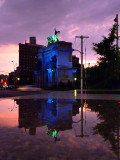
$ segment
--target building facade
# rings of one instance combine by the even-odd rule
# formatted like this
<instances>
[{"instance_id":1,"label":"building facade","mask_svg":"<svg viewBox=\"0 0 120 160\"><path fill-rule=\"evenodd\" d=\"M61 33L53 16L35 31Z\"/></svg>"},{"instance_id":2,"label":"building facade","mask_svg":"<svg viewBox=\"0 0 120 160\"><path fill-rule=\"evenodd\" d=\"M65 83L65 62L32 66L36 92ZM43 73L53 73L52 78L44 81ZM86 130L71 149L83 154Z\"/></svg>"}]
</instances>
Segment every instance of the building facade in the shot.
<instances>
[{"instance_id":1,"label":"building facade","mask_svg":"<svg viewBox=\"0 0 120 160\"><path fill-rule=\"evenodd\" d=\"M36 42L36 37L30 37L30 42L28 43L24 42L26 43L24 44L19 43L19 70L20 84L28 84L26 85L31 84L31 86L34 82L34 74L35 66L37 65L38 61L38 50L44 46L40 45L37 45Z\"/></svg>"},{"instance_id":2,"label":"building facade","mask_svg":"<svg viewBox=\"0 0 120 160\"><path fill-rule=\"evenodd\" d=\"M39 49L38 60L38 64L37 68L34 73L35 73L35 84L39 87L48 87L57 86L61 83L67 84L67 83L71 82L71 84L74 80L75 75L76 77L76 68L75 70L72 66L72 43L61 41L57 41L59 42L53 43L51 44L46 47Z\"/></svg>"}]
</instances>

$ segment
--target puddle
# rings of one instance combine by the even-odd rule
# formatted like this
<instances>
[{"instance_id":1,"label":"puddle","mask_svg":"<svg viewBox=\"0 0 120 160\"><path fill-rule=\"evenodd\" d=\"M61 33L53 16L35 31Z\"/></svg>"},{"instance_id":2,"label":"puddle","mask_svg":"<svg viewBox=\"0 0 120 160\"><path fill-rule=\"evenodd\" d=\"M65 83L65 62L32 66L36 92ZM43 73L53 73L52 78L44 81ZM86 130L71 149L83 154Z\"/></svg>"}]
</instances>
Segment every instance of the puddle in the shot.
<instances>
[{"instance_id":1,"label":"puddle","mask_svg":"<svg viewBox=\"0 0 120 160\"><path fill-rule=\"evenodd\" d=\"M34 99L0 99L0 104L0 159L11 160L15 159L34 160L48 160L56 159L77 160L114 160L119 160L119 137L120 115L120 102L116 101L90 100L64 99L39 99Z\"/></svg>"}]
</instances>

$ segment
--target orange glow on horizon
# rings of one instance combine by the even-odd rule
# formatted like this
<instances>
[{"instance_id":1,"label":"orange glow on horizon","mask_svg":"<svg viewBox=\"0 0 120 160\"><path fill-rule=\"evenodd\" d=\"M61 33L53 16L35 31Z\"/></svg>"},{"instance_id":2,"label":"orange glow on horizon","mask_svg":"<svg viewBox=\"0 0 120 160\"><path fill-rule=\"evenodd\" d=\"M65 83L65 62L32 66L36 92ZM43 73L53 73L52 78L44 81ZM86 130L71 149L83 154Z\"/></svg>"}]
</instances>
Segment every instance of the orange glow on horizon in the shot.
<instances>
[{"instance_id":1,"label":"orange glow on horizon","mask_svg":"<svg viewBox=\"0 0 120 160\"><path fill-rule=\"evenodd\" d=\"M7 74L13 71L14 71L14 67L12 63L10 62L13 61L14 61L15 65L17 62L16 68L18 65L18 56L19 58L18 47L19 49L18 45L13 44L9 44L7 45L1 45L0 48L0 61L1 59L0 68L0 74Z\"/></svg>"}]
</instances>

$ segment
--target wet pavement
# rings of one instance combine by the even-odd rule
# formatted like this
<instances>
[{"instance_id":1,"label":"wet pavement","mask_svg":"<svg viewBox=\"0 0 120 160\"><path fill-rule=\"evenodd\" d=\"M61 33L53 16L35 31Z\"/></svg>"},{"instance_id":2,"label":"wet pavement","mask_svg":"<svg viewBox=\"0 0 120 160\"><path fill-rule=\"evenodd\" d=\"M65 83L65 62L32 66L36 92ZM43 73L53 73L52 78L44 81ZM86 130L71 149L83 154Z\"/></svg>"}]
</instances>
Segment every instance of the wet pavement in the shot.
<instances>
[{"instance_id":1,"label":"wet pavement","mask_svg":"<svg viewBox=\"0 0 120 160\"><path fill-rule=\"evenodd\" d=\"M20 99L20 98L24 99L39 98L45 99L46 98L51 98L68 99L92 99L109 100L120 100L120 90L87 90L85 94L85 89L82 96L81 95L80 90L76 90L62 91L54 91L48 90L32 91L27 91L11 90L0 90L0 99L2 98L6 98L8 97L13 99L16 98Z\"/></svg>"},{"instance_id":2,"label":"wet pavement","mask_svg":"<svg viewBox=\"0 0 120 160\"><path fill-rule=\"evenodd\" d=\"M51 98L66 99L90 99L105 100L120 100L120 94L112 94L112 92L109 92L109 94L92 94L94 93L90 94L85 94L85 93L82 95L81 95L79 90L71 90L69 91L45 91L37 93L33 92L35 93L29 95L29 92L27 95L27 92L25 96L25 94L23 95L18 96L16 95L17 96L12 98L14 99L14 98L20 99L24 99L39 98L43 99L47 98Z\"/></svg>"},{"instance_id":3,"label":"wet pavement","mask_svg":"<svg viewBox=\"0 0 120 160\"><path fill-rule=\"evenodd\" d=\"M120 158L119 154L120 150L119 142L120 112L120 104L119 100L110 100L110 96L108 100L96 99L82 99L78 98L81 95L77 94L76 97L73 91L67 91L63 94L59 91L60 92L43 93L40 95L18 96L13 98L0 98L0 103L0 160L119 160ZM114 98L116 96L112 95Z\"/></svg>"}]
</instances>

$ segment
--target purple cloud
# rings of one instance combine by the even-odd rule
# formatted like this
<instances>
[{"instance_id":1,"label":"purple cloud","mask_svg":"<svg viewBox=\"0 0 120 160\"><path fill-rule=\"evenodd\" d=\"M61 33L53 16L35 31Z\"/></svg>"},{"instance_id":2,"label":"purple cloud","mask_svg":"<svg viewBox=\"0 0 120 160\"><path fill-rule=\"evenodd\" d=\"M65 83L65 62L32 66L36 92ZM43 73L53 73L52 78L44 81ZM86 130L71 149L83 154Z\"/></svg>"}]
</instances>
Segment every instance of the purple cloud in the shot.
<instances>
[{"instance_id":1,"label":"purple cloud","mask_svg":"<svg viewBox=\"0 0 120 160\"><path fill-rule=\"evenodd\" d=\"M101 0L102 1L96 0L75 0L77 1L71 0L65 0L67 1L61 0L62 1L50 0L22 0L18 1L14 0L0 0L0 34L1 36L0 41L0 45L11 44L15 44L22 43L31 36L37 36L37 43L45 45L46 43L46 38L54 33L54 28L55 28L61 31L61 39L59 40L68 41L74 43L73 47L79 49L80 49L80 39L77 39L74 44L76 34L77 35L86 35L90 37L88 40L85 40L85 45L87 46L88 56L89 60L95 59L94 57L94 53L91 48L92 48L92 43L98 42L102 39L102 35L107 35L109 30L112 26L114 17L115 17L116 13L120 14L120 10L119 8L120 4L120 0L105 0L107 1Z\"/></svg>"}]
</instances>

